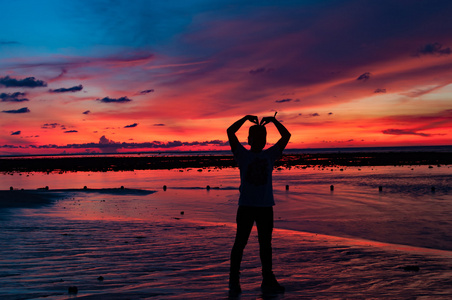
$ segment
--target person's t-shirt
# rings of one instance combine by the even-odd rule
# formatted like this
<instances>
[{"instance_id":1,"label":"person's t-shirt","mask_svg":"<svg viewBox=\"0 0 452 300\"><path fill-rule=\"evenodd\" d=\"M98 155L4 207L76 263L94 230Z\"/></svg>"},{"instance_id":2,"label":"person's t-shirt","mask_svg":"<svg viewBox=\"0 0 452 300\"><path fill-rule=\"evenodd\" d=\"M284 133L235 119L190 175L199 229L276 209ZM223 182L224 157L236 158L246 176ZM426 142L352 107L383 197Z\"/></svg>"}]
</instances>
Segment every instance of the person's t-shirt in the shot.
<instances>
[{"instance_id":1,"label":"person's t-shirt","mask_svg":"<svg viewBox=\"0 0 452 300\"><path fill-rule=\"evenodd\" d=\"M240 143L234 152L234 157L239 166L241 182L240 190L239 205L243 206L264 207L270 207L275 205L272 186L272 172L274 163L282 154L280 149L277 144L269 148L258 153L251 152L243 147Z\"/></svg>"}]
</instances>

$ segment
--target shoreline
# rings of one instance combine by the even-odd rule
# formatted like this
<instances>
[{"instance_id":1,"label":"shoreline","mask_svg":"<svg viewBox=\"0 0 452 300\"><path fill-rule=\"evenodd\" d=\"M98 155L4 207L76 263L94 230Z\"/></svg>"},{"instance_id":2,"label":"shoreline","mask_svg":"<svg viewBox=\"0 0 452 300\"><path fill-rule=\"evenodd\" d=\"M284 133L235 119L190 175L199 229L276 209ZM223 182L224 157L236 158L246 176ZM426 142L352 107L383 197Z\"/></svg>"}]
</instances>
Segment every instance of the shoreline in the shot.
<instances>
[{"instance_id":1,"label":"shoreline","mask_svg":"<svg viewBox=\"0 0 452 300\"><path fill-rule=\"evenodd\" d=\"M120 171L172 169L201 168L227 168L236 167L236 163L232 155L204 155L131 157L116 156L110 157L74 157L10 158L0 158L0 172L6 173L11 172L42 172L46 173L55 172L69 172L86 171L97 172ZM276 162L275 167L292 167L315 166L323 167L338 166L384 166L395 165L452 165L452 152L351 152L349 153L326 153L292 154L284 154L281 159Z\"/></svg>"},{"instance_id":2,"label":"shoreline","mask_svg":"<svg viewBox=\"0 0 452 300\"><path fill-rule=\"evenodd\" d=\"M0 190L0 209L5 208L36 208L47 205L52 205L55 201L69 197L69 193L100 193L108 195L137 195L141 196L155 193L156 191L145 190L141 189L133 189L121 187L122 188L110 188L94 189L90 188L74 189L75 188L67 189L54 189L50 190L45 188L31 189L26 189Z\"/></svg>"}]
</instances>

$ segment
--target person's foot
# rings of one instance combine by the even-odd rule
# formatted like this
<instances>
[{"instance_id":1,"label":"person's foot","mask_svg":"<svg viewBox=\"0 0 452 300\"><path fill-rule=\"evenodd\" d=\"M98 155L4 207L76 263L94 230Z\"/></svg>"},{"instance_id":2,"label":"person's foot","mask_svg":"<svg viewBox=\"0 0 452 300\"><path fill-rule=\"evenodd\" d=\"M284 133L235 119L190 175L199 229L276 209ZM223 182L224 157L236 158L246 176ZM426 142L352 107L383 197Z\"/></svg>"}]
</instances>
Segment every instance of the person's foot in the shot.
<instances>
[{"instance_id":1,"label":"person's foot","mask_svg":"<svg viewBox=\"0 0 452 300\"><path fill-rule=\"evenodd\" d=\"M281 294L285 292L285 288L278 283L273 273L270 274L265 276L264 275L263 280L261 285L261 289L263 293L277 294Z\"/></svg>"},{"instance_id":2,"label":"person's foot","mask_svg":"<svg viewBox=\"0 0 452 300\"><path fill-rule=\"evenodd\" d=\"M240 284L239 277L237 276L230 276L229 281L229 296L232 297L238 297L241 293L242 292Z\"/></svg>"}]
</instances>

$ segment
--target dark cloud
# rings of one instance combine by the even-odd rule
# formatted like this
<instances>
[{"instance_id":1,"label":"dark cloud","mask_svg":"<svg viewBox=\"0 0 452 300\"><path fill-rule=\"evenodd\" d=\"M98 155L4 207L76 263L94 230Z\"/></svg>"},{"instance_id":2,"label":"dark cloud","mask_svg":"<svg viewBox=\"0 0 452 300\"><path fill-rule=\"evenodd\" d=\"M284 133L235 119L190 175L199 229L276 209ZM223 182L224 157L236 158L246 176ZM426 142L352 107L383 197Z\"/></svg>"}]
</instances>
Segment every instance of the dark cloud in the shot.
<instances>
[{"instance_id":1,"label":"dark cloud","mask_svg":"<svg viewBox=\"0 0 452 300\"><path fill-rule=\"evenodd\" d=\"M429 44L428 44L420 48L416 53L417 56L424 55L432 55L437 56L446 55L450 55L452 51L451 51L450 47L444 48L442 47L444 46L437 42Z\"/></svg>"},{"instance_id":2,"label":"dark cloud","mask_svg":"<svg viewBox=\"0 0 452 300\"><path fill-rule=\"evenodd\" d=\"M394 135L415 135L424 137L428 137L432 136L430 134L420 133L414 130L398 129L388 129L382 131L383 134Z\"/></svg>"},{"instance_id":3,"label":"dark cloud","mask_svg":"<svg viewBox=\"0 0 452 300\"><path fill-rule=\"evenodd\" d=\"M86 110L88 111L85 111L81 114L85 114L86 115L91 113L90 110Z\"/></svg>"},{"instance_id":4,"label":"dark cloud","mask_svg":"<svg viewBox=\"0 0 452 300\"><path fill-rule=\"evenodd\" d=\"M15 41L0 41L0 45L12 45L19 44L19 42Z\"/></svg>"},{"instance_id":5,"label":"dark cloud","mask_svg":"<svg viewBox=\"0 0 452 300\"><path fill-rule=\"evenodd\" d=\"M124 126L124 128L133 128L138 126L138 123L134 123L129 125Z\"/></svg>"},{"instance_id":6,"label":"dark cloud","mask_svg":"<svg viewBox=\"0 0 452 300\"><path fill-rule=\"evenodd\" d=\"M21 131L14 131L16 132L12 132L11 135L20 135L21 133Z\"/></svg>"},{"instance_id":7,"label":"dark cloud","mask_svg":"<svg viewBox=\"0 0 452 300\"><path fill-rule=\"evenodd\" d=\"M83 88L82 84L77 86L74 86L70 88L64 88L54 89L50 89L49 92L54 93L60 93L73 92L77 92L82 90Z\"/></svg>"},{"instance_id":8,"label":"dark cloud","mask_svg":"<svg viewBox=\"0 0 452 300\"><path fill-rule=\"evenodd\" d=\"M333 113L331 112L329 112L328 115L333 115Z\"/></svg>"},{"instance_id":9,"label":"dark cloud","mask_svg":"<svg viewBox=\"0 0 452 300\"><path fill-rule=\"evenodd\" d=\"M79 132L76 130L65 130L67 129L66 125L65 125L58 123L46 123L41 126L42 129L54 129L59 128L59 129L64 131L64 133L70 133Z\"/></svg>"},{"instance_id":10,"label":"dark cloud","mask_svg":"<svg viewBox=\"0 0 452 300\"><path fill-rule=\"evenodd\" d=\"M378 88L373 92L376 93L386 93L386 89L382 88Z\"/></svg>"},{"instance_id":11,"label":"dark cloud","mask_svg":"<svg viewBox=\"0 0 452 300\"><path fill-rule=\"evenodd\" d=\"M115 144L115 142L111 140L110 140L103 135L99 140L99 144L103 145L110 144Z\"/></svg>"},{"instance_id":12,"label":"dark cloud","mask_svg":"<svg viewBox=\"0 0 452 300\"><path fill-rule=\"evenodd\" d=\"M350 143L355 141L354 139L351 139L347 140L337 140L331 141L327 140L323 140L322 143L328 143L326 144L331 143Z\"/></svg>"},{"instance_id":13,"label":"dark cloud","mask_svg":"<svg viewBox=\"0 0 452 300\"><path fill-rule=\"evenodd\" d=\"M63 145L57 145L53 144L43 145L35 146L37 145L30 145L26 147L14 145L4 145L0 147L7 148L16 148L20 147L23 148L46 149L99 149L103 152L114 152L118 149L146 149L144 148L152 149L163 148L167 149L180 147L185 146L227 146L229 142L220 140L202 141L195 141L191 142L175 141L164 142L158 141L138 143L128 142L116 142L105 137L105 135L100 138L98 143L71 144ZM78 132L75 130L71 130L66 133L74 132Z\"/></svg>"},{"instance_id":14,"label":"dark cloud","mask_svg":"<svg viewBox=\"0 0 452 300\"><path fill-rule=\"evenodd\" d=\"M53 129L59 126L63 127L65 126L58 123L46 123L42 125L41 128L44 129Z\"/></svg>"},{"instance_id":15,"label":"dark cloud","mask_svg":"<svg viewBox=\"0 0 452 300\"><path fill-rule=\"evenodd\" d=\"M1 112L8 113L16 114L21 113L28 113L31 111L27 108L29 107L25 107L20 109L14 110L4 110Z\"/></svg>"},{"instance_id":16,"label":"dark cloud","mask_svg":"<svg viewBox=\"0 0 452 300\"><path fill-rule=\"evenodd\" d=\"M267 73L274 71L274 69L270 68L266 68L262 67L254 70L250 70L249 73L249 74L254 75L260 74Z\"/></svg>"},{"instance_id":17,"label":"dark cloud","mask_svg":"<svg viewBox=\"0 0 452 300\"><path fill-rule=\"evenodd\" d=\"M6 87L24 87L29 88L42 87L46 87L47 83L41 80L36 80L35 77L28 77L24 79L17 79L7 76L0 78L0 85L2 85Z\"/></svg>"},{"instance_id":18,"label":"dark cloud","mask_svg":"<svg viewBox=\"0 0 452 300\"><path fill-rule=\"evenodd\" d=\"M153 126L165 126L165 124L161 123L157 123L159 124L153 124Z\"/></svg>"},{"instance_id":19,"label":"dark cloud","mask_svg":"<svg viewBox=\"0 0 452 300\"><path fill-rule=\"evenodd\" d=\"M149 90L144 90L139 92L139 95L143 95L154 92L154 89L147 89Z\"/></svg>"},{"instance_id":20,"label":"dark cloud","mask_svg":"<svg viewBox=\"0 0 452 300\"><path fill-rule=\"evenodd\" d=\"M316 117L321 116L317 113L311 113L313 114L309 114L309 116L314 117Z\"/></svg>"},{"instance_id":21,"label":"dark cloud","mask_svg":"<svg viewBox=\"0 0 452 300\"><path fill-rule=\"evenodd\" d=\"M27 94L25 93L20 92L17 92L13 93L2 93L0 94L0 98L2 102L19 102L30 101L26 98L22 98Z\"/></svg>"},{"instance_id":22,"label":"dark cloud","mask_svg":"<svg viewBox=\"0 0 452 300\"><path fill-rule=\"evenodd\" d=\"M132 100L125 96L117 99L113 98L105 97L102 99L98 99L96 100L105 103L126 103L132 101Z\"/></svg>"},{"instance_id":23,"label":"dark cloud","mask_svg":"<svg viewBox=\"0 0 452 300\"><path fill-rule=\"evenodd\" d=\"M370 77L371 73L370 72L366 72L362 74L356 79L358 80L367 81Z\"/></svg>"},{"instance_id":24,"label":"dark cloud","mask_svg":"<svg viewBox=\"0 0 452 300\"><path fill-rule=\"evenodd\" d=\"M290 102L293 100L291 99L280 99L282 100L277 100L274 102L279 103Z\"/></svg>"}]
</instances>

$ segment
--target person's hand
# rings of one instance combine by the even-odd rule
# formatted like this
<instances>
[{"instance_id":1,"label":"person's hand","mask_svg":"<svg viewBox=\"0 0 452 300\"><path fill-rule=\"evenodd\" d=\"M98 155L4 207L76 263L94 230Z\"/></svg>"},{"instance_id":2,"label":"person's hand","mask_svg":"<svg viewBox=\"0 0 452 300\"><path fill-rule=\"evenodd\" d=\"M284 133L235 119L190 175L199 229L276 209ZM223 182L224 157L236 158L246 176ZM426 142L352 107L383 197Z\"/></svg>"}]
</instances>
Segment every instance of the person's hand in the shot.
<instances>
[{"instance_id":1,"label":"person's hand","mask_svg":"<svg viewBox=\"0 0 452 300\"><path fill-rule=\"evenodd\" d=\"M274 117L268 116L270 117L263 117L261 120L260 125L264 126L269 123L272 122L276 121L275 117Z\"/></svg>"},{"instance_id":2,"label":"person's hand","mask_svg":"<svg viewBox=\"0 0 452 300\"><path fill-rule=\"evenodd\" d=\"M256 116L250 115L248 115L244 118L247 118L245 119L253 123L258 124L258 117Z\"/></svg>"}]
</instances>

